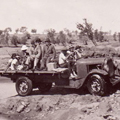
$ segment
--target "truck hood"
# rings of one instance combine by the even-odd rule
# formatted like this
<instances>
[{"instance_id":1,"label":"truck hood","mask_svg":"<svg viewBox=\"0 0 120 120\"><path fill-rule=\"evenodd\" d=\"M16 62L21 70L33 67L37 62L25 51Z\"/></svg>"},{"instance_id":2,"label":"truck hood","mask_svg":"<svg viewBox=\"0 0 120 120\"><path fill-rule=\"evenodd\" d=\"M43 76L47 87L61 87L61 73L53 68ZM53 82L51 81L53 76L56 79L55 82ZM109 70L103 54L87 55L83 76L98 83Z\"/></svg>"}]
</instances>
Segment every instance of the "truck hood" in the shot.
<instances>
[{"instance_id":1,"label":"truck hood","mask_svg":"<svg viewBox=\"0 0 120 120\"><path fill-rule=\"evenodd\" d=\"M82 64L99 64L103 63L105 58L89 58L85 59L79 59L77 62L77 63Z\"/></svg>"}]
</instances>

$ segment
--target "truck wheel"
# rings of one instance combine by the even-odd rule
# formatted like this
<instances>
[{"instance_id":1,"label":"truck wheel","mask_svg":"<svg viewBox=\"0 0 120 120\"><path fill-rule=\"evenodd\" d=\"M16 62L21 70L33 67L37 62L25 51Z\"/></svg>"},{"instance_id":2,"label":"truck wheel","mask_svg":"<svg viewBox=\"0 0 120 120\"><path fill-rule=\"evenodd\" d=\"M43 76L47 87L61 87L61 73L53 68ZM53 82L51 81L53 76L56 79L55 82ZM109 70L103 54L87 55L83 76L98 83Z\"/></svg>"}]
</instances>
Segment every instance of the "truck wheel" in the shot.
<instances>
[{"instance_id":1,"label":"truck wheel","mask_svg":"<svg viewBox=\"0 0 120 120\"><path fill-rule=\"evenodd\" d=\"M50 90L52 86L52 83L40 83L40 85L38 87L39 91L42 93L46 92Z\"/></svg>"},{"instance_id":2,"label":"truck wheel","mask_svg":"<svg viewBox=\"0 0 120 120\"><path fill-rule=\"evenodd\" d=\"M88 90L91 94L98 95L102 96L105 95L106 91L106 83L104 77L98 74L94 74L90 76L88 80L87 85Z\"/></svg>"},{"instance_id":3,"label":"truck wheel","mask_svg":"<svg viewBox=\"0 0 120 120\"><path fill-rule=\"evenodd\" d=\"M16 90L18 94L18 95L23 96L29 95L32 91L32 81L26 77L19 77L16 82Z\"/></svg>"}]
</instances>

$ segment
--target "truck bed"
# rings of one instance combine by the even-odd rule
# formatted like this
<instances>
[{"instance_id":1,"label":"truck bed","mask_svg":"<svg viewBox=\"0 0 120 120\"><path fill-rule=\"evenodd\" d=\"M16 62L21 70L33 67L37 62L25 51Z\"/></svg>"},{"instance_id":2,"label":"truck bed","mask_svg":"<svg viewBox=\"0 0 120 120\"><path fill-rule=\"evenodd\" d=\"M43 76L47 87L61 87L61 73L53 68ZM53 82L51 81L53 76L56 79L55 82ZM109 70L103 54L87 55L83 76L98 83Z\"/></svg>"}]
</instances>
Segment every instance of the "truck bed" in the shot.
<instances>
[{"instance_id":1,"label":"truck bed","mask_svg":"<svg viewBox=\"0 0 120 120\"><path fill-rule=\"evenodd\" d=\"M4 73L2 72L5 70L0 70L0 75L1 73L4 77L4 74L13 74L18 73L16 74L20 73L31 74L31 73L44 74L49 74L60 73L65 71L69 69L67 68L56 68L56 69L49 71L35 71L37 70L33 71L31 70L25 71L21 70L19 71L15 71L9 70Z\"/></svg>"}]
</instances>

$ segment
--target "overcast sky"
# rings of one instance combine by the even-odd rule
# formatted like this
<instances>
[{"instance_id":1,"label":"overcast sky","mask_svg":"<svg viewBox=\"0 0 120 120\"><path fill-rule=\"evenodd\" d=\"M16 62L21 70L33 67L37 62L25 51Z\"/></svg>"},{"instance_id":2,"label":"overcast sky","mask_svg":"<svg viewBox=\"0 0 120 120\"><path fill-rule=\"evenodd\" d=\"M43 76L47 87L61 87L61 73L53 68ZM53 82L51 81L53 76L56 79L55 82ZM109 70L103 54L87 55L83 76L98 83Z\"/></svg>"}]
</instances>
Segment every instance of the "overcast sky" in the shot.
<instances>
[{"instance_id":1,"label":"overcast sky","mask_svg":"<svg viewBox=\"0 0 120 120\"><path fill-rule=\"evenodd\" d=\"M111 30L119 32L120 30L120 0L0 0L1 1L0 6L0 29L3 29L7 27L11 27L14 30L21 27L22 26L26 26L30 31L32 28L36 28L39 33L42 33L44 30L52 28L56 30L57 31L64 30L62 29L67 28L71 30L77 30L76 25L76 23L83 23L83 18L87 18L89 22L93 24L94 29L98 29L99 31L102 26L102 30L107 31Z\"/></svg>"}]
</instances>

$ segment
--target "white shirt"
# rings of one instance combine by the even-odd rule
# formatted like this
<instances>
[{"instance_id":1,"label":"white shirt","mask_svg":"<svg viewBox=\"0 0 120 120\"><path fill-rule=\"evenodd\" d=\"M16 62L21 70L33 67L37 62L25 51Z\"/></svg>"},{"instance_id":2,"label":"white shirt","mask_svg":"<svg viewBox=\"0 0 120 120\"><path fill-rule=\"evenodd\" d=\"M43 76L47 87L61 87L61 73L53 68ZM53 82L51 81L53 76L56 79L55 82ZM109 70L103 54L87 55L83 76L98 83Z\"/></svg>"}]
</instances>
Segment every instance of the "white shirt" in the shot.
<instances>
[{"instance_id":1,"label":"white shirt","mask_svg":"<svg viewBox=\"0 0 120 120\"><path fill-rule=\"evenodd\" d=\"M66 57L63 53L60 53L59 56L59 64L61 64L65 63Z\"/></svg>"},{"instance_id":2,"label":"white shirt","mask_svg":"<svg viewBox=\"0 0 120 120\"><path fill-rule=\"evenodd\" d=\"M15 70L14 66L17 65L18 60L16 59L10 59L8 62L11 64L9 68L12 70Z\"/></svg>"}]
</instances>

